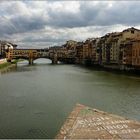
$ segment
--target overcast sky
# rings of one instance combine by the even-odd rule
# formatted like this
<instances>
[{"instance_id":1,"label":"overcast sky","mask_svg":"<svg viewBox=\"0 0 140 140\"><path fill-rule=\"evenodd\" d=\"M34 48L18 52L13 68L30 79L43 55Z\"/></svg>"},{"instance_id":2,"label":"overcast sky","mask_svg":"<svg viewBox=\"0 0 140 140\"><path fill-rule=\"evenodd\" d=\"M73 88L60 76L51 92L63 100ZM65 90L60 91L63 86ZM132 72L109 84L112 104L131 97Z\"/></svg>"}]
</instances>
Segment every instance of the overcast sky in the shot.
<instances>
[{"instance_id":1,"label":"overcast sky","mask_svg":"<svg viewBox=\"0 0 140 140\"><path fill-rule=\"evenodd\" d=\"M83 41L88 38L101 36L109 32L120 31L124 29L132 26L140 29L140 1L32 1L24 0L22 1L4 1L0 2L0 40L6 40L11 41L15 43L20 47L32 47L36 48L38 47L42 48L55 45L59 45L64 44L66 40L70 40Z\"/></svg>"}]
</instances>

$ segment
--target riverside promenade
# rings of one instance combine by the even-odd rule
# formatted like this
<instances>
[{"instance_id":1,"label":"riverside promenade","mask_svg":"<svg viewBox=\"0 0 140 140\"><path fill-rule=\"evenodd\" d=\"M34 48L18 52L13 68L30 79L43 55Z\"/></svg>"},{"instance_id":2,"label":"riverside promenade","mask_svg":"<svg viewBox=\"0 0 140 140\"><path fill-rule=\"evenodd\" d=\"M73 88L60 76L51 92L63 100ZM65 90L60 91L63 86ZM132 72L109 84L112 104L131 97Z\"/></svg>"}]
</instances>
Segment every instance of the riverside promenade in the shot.
<instances>
[{"instance_id":1,"label":"riverside promenade","mask_svg":"<svg viewBox=\"0 0 140 140\"><path fill-rule=\"evenodd\" d=\"M58 139L116 139L114 140L119 139L119 140L126 139L140 139L140 122L132 120L130 120L126 118L111 114L95 109L93 109L89 107L83 105L77 104L76 106L71 113L64 124L55 138Z\"/></svg>"}]
</instances>

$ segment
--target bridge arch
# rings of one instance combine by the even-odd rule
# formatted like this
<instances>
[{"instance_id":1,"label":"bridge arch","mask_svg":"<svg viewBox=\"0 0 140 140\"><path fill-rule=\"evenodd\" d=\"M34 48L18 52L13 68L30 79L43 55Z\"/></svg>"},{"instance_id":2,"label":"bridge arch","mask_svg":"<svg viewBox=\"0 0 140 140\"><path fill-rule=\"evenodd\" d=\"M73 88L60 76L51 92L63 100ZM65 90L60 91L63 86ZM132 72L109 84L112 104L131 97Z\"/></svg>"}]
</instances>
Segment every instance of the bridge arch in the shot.
<instances>
[{"instance_id":1,"label":"bridge arch","mask_svg":"<svg viewBox=\"0 0 140 140\"><path fill-rule=\"evenodd\" d=\"M52 63L52 59L43 57L39 57L41 58L37 58L33 59L33 62L36 63L40 63L40 60L43 60L44 63L48 62L46 63Z\"/></svg>"}]
</instances>

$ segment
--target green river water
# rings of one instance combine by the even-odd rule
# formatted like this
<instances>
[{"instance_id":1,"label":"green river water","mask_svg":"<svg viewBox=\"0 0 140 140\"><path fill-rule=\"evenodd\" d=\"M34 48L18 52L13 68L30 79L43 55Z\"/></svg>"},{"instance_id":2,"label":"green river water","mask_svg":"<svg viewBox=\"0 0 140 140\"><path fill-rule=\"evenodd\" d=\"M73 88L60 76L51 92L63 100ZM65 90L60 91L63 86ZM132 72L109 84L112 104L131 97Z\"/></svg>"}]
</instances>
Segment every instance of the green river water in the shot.
<instances>
[{"instance_id":1,"label":"green river water","mask_svg":"<svg viewBox=\"0 0 140 140\"><path fill-rule=\"evenodd\" d=\"M77 103L83 104L91 107L112 113L126 117L131 119L140 120L140 76L121 74L114 73L101 70L97 70L76 65L70 65L64 64L52 65L50 60L43 59L35 60L35 64L33 66L29 66L27 61L23 61L18 63L16 68L9 70L0 74L0 138L54 138L57 133L67 117Z\"/></svg>"}]
</instances>

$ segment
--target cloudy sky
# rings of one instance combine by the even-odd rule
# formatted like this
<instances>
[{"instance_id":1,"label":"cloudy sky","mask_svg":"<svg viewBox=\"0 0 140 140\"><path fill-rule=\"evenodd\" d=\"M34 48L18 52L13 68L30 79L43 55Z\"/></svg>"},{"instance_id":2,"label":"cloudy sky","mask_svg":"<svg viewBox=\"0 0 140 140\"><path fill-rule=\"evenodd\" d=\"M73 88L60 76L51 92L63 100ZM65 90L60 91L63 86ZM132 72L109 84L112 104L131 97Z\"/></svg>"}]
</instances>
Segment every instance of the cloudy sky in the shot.
<instances>
[{"instance_id":1,"label":"cloudy sky","mask_svg":"<svg viewBox=\"0 0 140 140\"><path fill-rule=\"evenodd\" d=\"M42 48L55 45L59 45L64 44L66 40L72 40L83 41L88 38L101 36L109 32L120 31L124 29L132 26L140 29L140 1L38 1L25 0L21 1L0 1L0 40L6 40L11 41L15 43L20 47L32 47L36 48L38 47Z\"/></svg>"}]
</instances>

